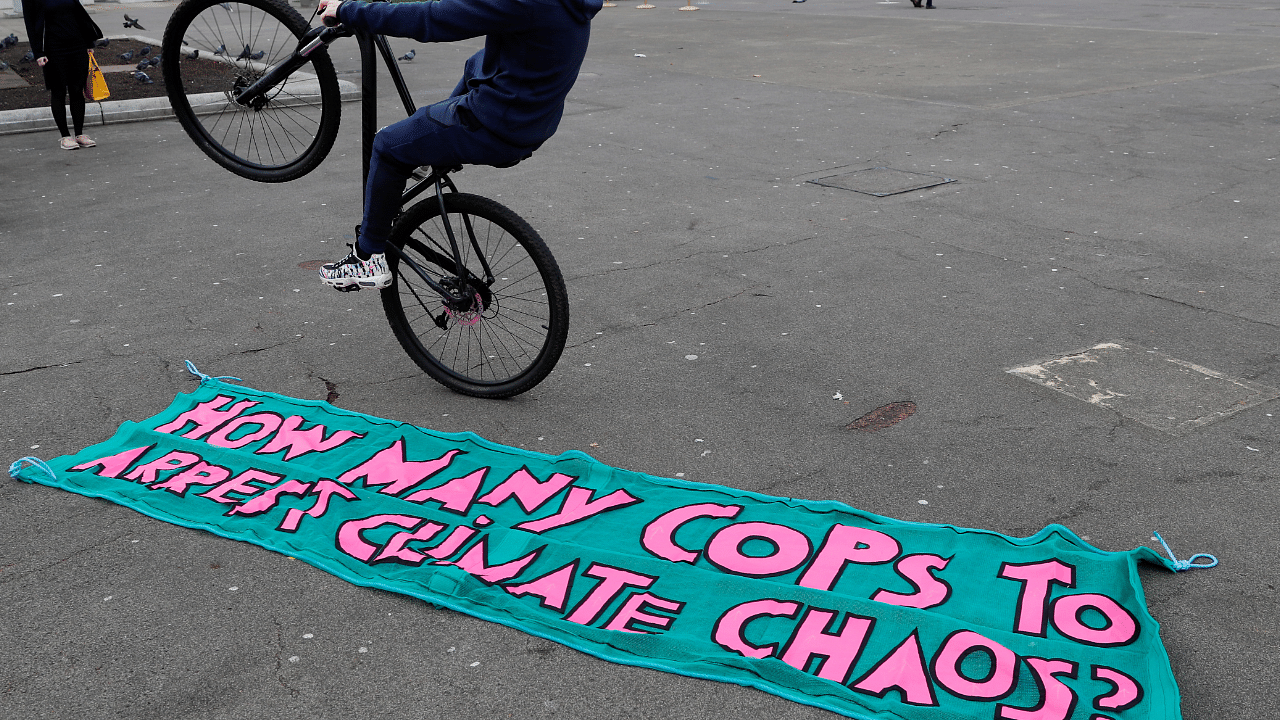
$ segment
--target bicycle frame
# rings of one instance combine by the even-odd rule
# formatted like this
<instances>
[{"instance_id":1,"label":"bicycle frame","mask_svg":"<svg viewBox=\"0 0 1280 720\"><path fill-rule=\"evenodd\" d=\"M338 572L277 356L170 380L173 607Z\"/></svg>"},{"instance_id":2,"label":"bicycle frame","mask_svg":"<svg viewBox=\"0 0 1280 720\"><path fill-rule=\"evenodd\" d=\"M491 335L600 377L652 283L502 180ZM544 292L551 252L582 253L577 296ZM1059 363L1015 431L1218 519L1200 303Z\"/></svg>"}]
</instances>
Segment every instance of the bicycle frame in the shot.
<instances>
[{"instance_id":1,"label":"bicycle frame","mask_svg":"<svg viewBox=\"0 0 1280 720\"><path fill-rule=\"evenodd\" d=\"M367 184L373 143L377 130L377 56L381 56L407 114L411 116L418 109L412 98L385 36L361 31L353 31L341 26L334 27L320 26L308 31L299 41L298 47L289 58L272 68L234 97L235 102L243 106L256 108L266 93L306 63L309 55L318 49L327 47L339 38L355 35L360 47L361 71L362 187ZM410 267L433 290L448 302L468 306L471 300L463 291L471 274L466 270L444 203L443 189L447 187L450 192L457 192L456 187L448 177L448 173L461 168L432 168L432 172L404 191L401 198L401 208L434 184L440 208L440 217L449 241L457 276L461 281L457 290L446 288L428 275L416 262L389 243L387 248ZM480 262L486 277L476 279L490 285L493 281L493 274L477 242L468 217L464 215L463 220L471 246Z\"/></svg>"}]
</instances>

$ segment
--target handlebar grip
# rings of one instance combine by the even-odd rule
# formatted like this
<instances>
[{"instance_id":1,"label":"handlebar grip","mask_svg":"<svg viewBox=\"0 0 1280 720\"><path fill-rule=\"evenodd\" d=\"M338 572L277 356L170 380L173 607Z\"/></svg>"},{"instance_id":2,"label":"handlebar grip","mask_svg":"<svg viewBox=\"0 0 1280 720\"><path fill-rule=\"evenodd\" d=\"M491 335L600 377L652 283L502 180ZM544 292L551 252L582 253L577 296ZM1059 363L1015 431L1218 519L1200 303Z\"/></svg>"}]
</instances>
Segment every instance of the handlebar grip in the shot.
<instances>
[{"instance_id":1,"label":"handlebar grip","mask_svg":"<svg viewBox=\"0 0 1280 720\"><path fill-rule=\"evenodd\" d=\"M341 23L337 16L338 12L340 9L341 5L344 0L339 0L333 16L322 16L322 22L326 27L335 28L341 26Z\"/></svg>"}]
</instances>

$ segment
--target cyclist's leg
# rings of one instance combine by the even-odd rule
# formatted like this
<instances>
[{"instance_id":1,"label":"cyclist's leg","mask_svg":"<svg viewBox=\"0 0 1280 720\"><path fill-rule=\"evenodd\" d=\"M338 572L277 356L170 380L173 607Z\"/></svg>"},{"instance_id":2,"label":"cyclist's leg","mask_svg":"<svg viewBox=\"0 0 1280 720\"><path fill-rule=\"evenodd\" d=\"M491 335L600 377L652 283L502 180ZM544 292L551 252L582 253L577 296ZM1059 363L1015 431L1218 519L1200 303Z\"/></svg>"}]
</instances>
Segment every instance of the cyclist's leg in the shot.
<instances>
[{"instance_id":1,"label":"cyclist's leg","mask_svg":"<svg viewBox=\"0 0 1280 720\"><path fill-rule=\"evenodd\" d=\"M422 166L447 167L468 164L505 165L528 157L533 149L510 146L465 117L465 111L459 116L456 97L448 101L420 109L407 119L382 129L376 135L371 156L369 176L364 195L364 213L360 230L360 249L366 253L380 253L390 232L393 221L400 208L400 199L405 183L415 168Z\"/></svg>"}]
</instances>

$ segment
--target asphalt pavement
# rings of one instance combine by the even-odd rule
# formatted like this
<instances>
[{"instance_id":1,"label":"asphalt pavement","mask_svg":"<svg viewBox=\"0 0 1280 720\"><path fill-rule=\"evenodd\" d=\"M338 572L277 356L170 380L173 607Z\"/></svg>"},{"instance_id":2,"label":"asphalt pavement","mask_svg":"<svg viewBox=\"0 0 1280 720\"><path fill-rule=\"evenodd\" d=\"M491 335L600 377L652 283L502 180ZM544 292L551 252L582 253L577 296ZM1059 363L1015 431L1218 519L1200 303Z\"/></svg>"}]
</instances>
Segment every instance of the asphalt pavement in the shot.
<instances>
[{"instance_id":1,"label":"asphalt pavement","mask_svg":"<svg viewBox=\"0 0 1280 720\"><path fill-rule=\"evenodd\" d=\"M596 17L592 45L557 136L513 169L469 168L455 178L463 190L498 198L539 228L565 273L571 296L570 343L554 374L531 392L506 402L456 396L423 375L396 344L374 293L335 294L316 281L312 261L340 258L360 212L358 103L344 103L344 125L331 157L307 178L273 186L237 178L204 157L172 118L89 126L99 147L66 153L49 130L1 135L0 457L60 456L106 439L122 421L146 419L195 386L182 361L264 390L552 454L575 448L627 469L805 499L837 500L880 515L1026 535L1059 522L1107 551L1151 545L1158 530L1181 557L1205 551L1222 560L1214 570L1140 573L1191 719L1263 720L1279 716L1280 448L1280 248L1273 195L1280 168L1280 8L1240 3L942 0L932 12L902 2L715 0L684 13L670 0L648 10L623 1ZM821 718L832 714L742 687L608 663L553 643L400 596L357 587L275 552L166 524L106 502L7 480L0 487L0 716L16 718ZM439 46L392 40L421 101L447 94L479 40ZM1072 395L1033 379L1100 345L1109 350L1075 382L1099 392ZM160 33L172 3L89 6L108 33L124 11ZM916 413L874 433L847 427L874 409L910 400ZM341 78L358 82L356 44L333 47ZM1177 377L1143 368L1155 356L1179 361ZM19 20L0 18L0 35L26 33ZM381 117L395 118L394 97L382 97Z\"/></svg>"}]
</instances>

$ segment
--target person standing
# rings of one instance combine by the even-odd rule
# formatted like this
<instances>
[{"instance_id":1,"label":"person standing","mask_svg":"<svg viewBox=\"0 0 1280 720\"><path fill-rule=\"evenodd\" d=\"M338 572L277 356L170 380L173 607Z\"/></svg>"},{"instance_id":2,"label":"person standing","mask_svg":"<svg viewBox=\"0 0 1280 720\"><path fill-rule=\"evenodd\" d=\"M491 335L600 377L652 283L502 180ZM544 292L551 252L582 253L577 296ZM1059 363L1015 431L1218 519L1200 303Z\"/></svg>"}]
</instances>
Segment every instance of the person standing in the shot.
<instances>
[{"instance_id":1,"label":"person standing","mask_svg":"<svg viewBox=\"0 0 1280 720\"><path fill-rule=\"evenodd\" d=\"M51 93L51 110L61 134L60 147L65 150L96 146L95 142L83 133L85 110L84 88L88 77L89 62L88 55L95 41L104 35L78 0L25 0L23 4L24 17L32 52L43 71L46 87ZM69 93L74 136L67 122L67 98Z\"/></svg>"}]
</instances>

